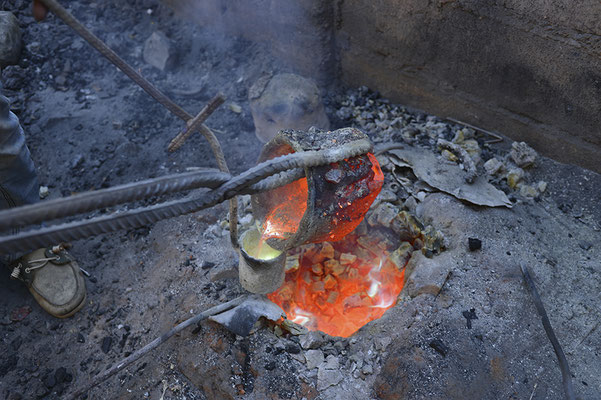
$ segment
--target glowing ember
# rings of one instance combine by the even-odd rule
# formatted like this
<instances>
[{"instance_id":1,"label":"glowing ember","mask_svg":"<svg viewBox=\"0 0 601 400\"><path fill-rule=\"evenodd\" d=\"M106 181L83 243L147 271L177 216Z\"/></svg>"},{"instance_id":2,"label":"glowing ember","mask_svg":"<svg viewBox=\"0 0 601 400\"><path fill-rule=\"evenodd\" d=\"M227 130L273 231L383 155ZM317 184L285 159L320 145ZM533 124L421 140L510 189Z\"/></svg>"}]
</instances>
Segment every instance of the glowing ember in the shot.
<instances>
[{"instance_id":1,"label":"glowing ember","mask_svg":"<svg viewBox=\"0 0 601 400\"><path fill-rule=\"evenodd\" d=\"M377 246L362 247L356 234L352 234L339 242L306 245L298 249L288 258L285 282L278 290L268 295L269 299L282 307L289 319L311 330L319 330L333 336L348 337L368 322L381 317L387 309L393 306L402 289L404 281L404 271L408 258L394 261L388 257L388 252Z\"/></svg>"},{"instance_id":2,"label":"glowing ember","mask_svg":"<svg viewBox=\"0 0 601 400\"><path fill-rule=\"evenodd\" d=\"M262 227L262 239L265 240L272 238L286 238L294 234L298 229L302 218L307 208L307 200L308 186L306 178L302 178L284 186L273 190L273 199L279 199L280 203L275 206L267 216Z\"/></svg>"}]
</instances>

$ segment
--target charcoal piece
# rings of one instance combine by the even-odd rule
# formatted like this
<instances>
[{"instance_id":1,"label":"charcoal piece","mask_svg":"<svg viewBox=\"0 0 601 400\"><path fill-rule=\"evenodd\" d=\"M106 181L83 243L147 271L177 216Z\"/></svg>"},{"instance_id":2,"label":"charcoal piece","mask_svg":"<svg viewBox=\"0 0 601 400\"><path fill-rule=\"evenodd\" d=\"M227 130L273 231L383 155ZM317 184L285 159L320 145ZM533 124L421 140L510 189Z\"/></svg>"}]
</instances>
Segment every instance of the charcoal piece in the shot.
<instances>
[{"instance_id":1,"label":"charcoal piece","mask_svg":"<svg viewBox=\"0 0 601 400\"><path fill-rule=\"evenodd\" d=\"M477 314L476 316L475 309L473 308L468 311L463 311L462 314L466 320L467 321L466 325L468 329L472 329L472 320L478 319Z\"/></svg>"},{"instance_id":2,"label":"charcoal piece","mask_svg":"<svg viewBox=\"0 0 601 400\"><path fill-rule=\"evenodd\" d=\"M468 242L469 250L471 251L475 251L481 249L482 245L482 241L480 239L474 238L468 238Z\"/></svg>"},{"instance_id":3,"label":"charcoal piece","mask_svg":"<svg viewBox=\"0 0 601 400\"><path fill-rule=\"evenodd\" d=\"M110 351L112 344L112 339L110 336L106 336L108 337L103 338L101 346L101 350L106 354Z\"/></svg>"},{"instance_id":4,"label":"charcoal piece","mask_svg":"<svg viewBox=\"0 0 601 400\"><path fill-rule=\"evenodd\" d=\"M444 357L446 357L447 352L448 354L449 349L442 341L438 339L433 339L428 345L432 348L438 353Z\"/></svg>"}]
</instances>

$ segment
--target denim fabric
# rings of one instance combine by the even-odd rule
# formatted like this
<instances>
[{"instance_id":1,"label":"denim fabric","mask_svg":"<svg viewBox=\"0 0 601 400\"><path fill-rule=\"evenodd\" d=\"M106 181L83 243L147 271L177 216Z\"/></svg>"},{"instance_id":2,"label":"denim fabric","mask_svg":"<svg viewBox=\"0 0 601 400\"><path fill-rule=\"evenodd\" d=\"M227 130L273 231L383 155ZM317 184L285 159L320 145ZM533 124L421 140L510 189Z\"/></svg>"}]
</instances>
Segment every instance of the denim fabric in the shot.
<instances>
[{"instance_id":1,"label":"denim fabric","mask_svg":"<svg viewBox=\"0 0 601 400\"><path fill-rule=\"evenodd\" d=\"M9 109L8 99L0 94L0 209L34 203L39 199L39 186L36 171L28 149L25 143L25 137L17 117Z\"/></svg>"},{"instance_id":2,"label":"denim fabric","mask_svg":"<svg viewBox=\"0 0 601 400\"><path fill-rule=\"evenodd\" d=\"M24 133L15 114L10 112L8 99L0 94L0 209L8 208L36 202L39 198L39 186L36 171L28 149L25 143ZM0 255L0 263L2 260L2 255Z\"/></svg>"}]
</instances>

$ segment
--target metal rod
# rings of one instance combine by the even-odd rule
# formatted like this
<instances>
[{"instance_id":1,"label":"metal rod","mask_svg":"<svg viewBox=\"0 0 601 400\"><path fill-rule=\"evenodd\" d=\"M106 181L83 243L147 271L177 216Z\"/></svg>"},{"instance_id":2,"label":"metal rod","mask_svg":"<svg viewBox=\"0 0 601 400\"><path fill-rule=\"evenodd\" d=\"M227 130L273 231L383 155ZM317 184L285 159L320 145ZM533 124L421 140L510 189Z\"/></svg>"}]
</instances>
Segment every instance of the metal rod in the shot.
<instances>
[{"instance_id":1,"label":"metal rod","mask_svg":"<svg viewBox=\"0 0 601 400\"><path fill-rule=\"evenodd\" d=\"M79 388L67 396L67 399L75 399L81 396L88 391L141 358L152 350L164 343L170 338L184 329L201 321L209 317L226 311L242 303L246 296L240 296L235 299L208 309L194 316L179 324L167 332L158 337L154 340L110 368L95 376L90 382Z\"/></svg>"},{"instance_id":2,"label":"metal rod","mask_svg":"<svg viewBox=\"0 0 601 400\"><path fill-rule=\"evenodd\" d=\"M542 320L542 323L547 336L551 343L557 357L562 376L562 382L564 389L566 399L571 400L575 400L576 398L574 392L571 375L566 357L551 325L545 309L534 282L530 275L528 268L523 262L520 266L523 276L525 282L534 302L537 311Z\"/></svg>"},{"instance_id":3,"label":"metal rod","mask_svg":"<svg viewBox=\"0 0 601 400\"><path fill-rule=\"evenodd\" d=\"M126 62L121 58L101 40L90 31L71 14L55 0L40 0L44 5L68 25L106 58L116 66L151 96L175 115L186 122L194 118L164 94L137 72ZM213 132L205 125L201 123L198 127L198 131L203 135L208 142L215 157L219 168L223 172L230 173L229 169L219 142ZM237 201L234 197L230 202L229 213L230 211L230 237L233 247L238 248L237 229ZM188 136L178 139L182 144ZM205 119L214 111L214 109L207 113Z\"/></svg>"}]
</instances>

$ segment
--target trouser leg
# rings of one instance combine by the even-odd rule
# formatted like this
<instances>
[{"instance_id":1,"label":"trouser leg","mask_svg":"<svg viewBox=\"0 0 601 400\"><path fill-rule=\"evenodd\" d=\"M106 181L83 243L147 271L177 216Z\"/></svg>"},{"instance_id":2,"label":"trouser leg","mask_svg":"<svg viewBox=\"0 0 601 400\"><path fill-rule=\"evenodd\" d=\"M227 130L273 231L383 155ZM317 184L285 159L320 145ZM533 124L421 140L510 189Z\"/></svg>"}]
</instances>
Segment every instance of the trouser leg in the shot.
<instances>
[{"instance_id":1,"label":"trouser leg","mask_svg":"<svg viewBox=\"0 0 601 400\"><path fill-rule=\"evenodd\" d=\"M10 112L8 99L0 94L0 209L8 208L36 202L39 198L39 186L36 171L29 150L26 145L24 133L15 114Z\"/></svg>"}]
</instances>

